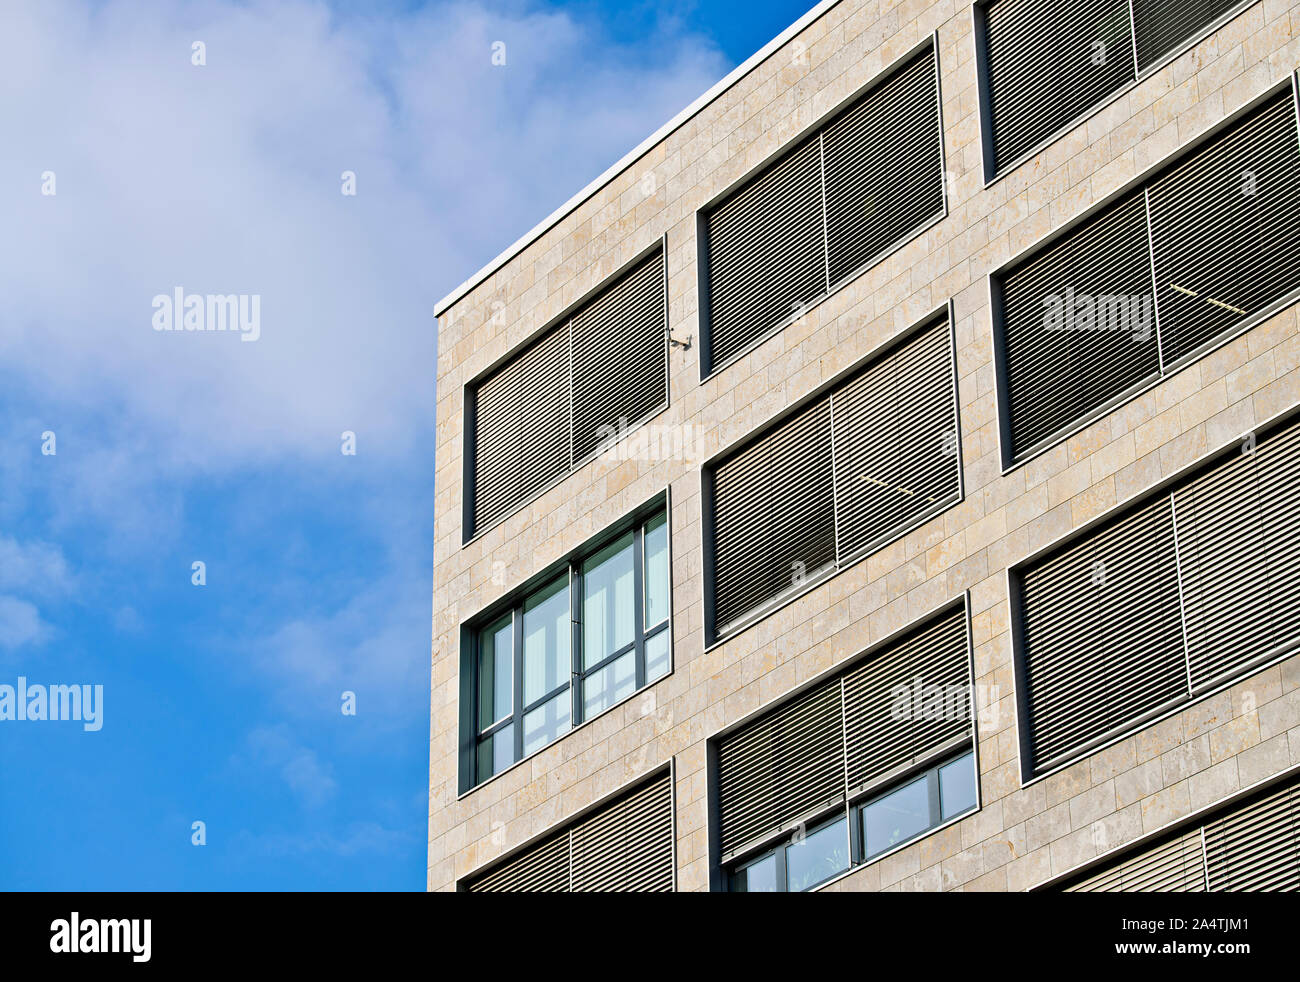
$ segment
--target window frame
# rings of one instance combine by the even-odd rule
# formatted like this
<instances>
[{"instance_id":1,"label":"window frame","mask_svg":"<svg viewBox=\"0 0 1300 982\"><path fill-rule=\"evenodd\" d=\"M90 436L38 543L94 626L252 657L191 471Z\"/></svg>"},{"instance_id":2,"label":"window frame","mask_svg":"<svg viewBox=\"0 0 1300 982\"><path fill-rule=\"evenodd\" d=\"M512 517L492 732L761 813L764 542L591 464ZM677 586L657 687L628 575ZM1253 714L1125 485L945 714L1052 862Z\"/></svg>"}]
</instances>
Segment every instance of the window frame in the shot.
<instances>
[{"instance_id":1,"label":"window frame","mask_svg":"<svg viewBox=\"0 0 1300 982\"><path fill-rule=\"evenodd\" d=\"M464 797L568 736L571 732L635 697L639 692L671 675L674 671L671 509L667 488L608 528L461 625L460 743L459 796ZM583 649L582 594L584 563L628 535L632 537L634 610L632 639L587 668L582 665ZM568 594L569 662L566 680L530 701L524 702L524 612L528 602L564 578ZM511 628L511 712L482 726L483 684L481 665L483 639L489 631L497 630L508 621ZM665 531L667 610L665 617L651 626L646 624L648 550L644 549L647 530L659 523ZM630 653L635 657L634 689L590 714L585 713L584 682ZM523 721L528 714L569 692L569 726L563 733L525 752ZM485 776L480 773L480 750L484 742L512 725L512 762ZM647 644L661 636L667 639L667 666L660 676L647 681Z\"/></svg>"}]
</instances>

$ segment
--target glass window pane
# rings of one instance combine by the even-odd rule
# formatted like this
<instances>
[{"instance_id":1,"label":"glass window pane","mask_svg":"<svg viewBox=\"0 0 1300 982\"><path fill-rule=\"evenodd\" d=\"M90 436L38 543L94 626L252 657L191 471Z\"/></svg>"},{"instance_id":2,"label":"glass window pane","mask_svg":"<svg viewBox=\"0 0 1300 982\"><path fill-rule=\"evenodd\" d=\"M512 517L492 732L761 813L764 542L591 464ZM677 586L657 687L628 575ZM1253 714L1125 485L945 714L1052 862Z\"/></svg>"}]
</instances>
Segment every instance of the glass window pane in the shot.
<instances>
[{"instance_id":1,"label":"glass window pane","mask_svg":"<svg viewBox=\"0 0 1300 982\"><path fill-rule=\"evenodd\" d=\"M572 671L570 658L571 642L571 616L567 574L531 597L525 602L523 616L523 645L524 705L530 704L568 681Z\"/></svg>"},{"instance_id":2,"label":"glass window pane","mask_svg":"<svg viewBox=\"0 0 1300 982\"><path fill-rule=\"evenodd\" d=\"M571 698L567 688L564 692L535 709L525 714L523 724L523 752L526 756L555 740L569 729L571 714Z\"/></svg>"},{"instance_id":3,"label":"glass window pane","mask_svg":"<svg viewBox=\"0 0 1300 982\"><path fill-rule=\"evenodd\" d=\"M586 561L583 566L583 666L596 665L607 656L632 642L634 631L634 578L632 533L628 533Z\"/></svg>"},{"instance_id":4,"label":"glass window pane","mask_svg":"<svg viewBox=\"0 0 1300 982\"><path fill-rule=\"evenodd\" d=\"M864 856L871 857L926 830L930 825L930 812L928 779L923 777L861 809Z\"/></svg>"},{"instance_id":5,"label":"glass window pane","mask_svg":"<svg viewBox=\"0 0 1300 982\"><path fill-rule=\"evenodd\" d=\"M942 767L939 772L942 817L946 819L975 807L976 801L976 781L973 754L968 754Z\"/></svg>"},{"instance_id":6,"label":"glass window pane","mask_svg":"<svg viewBox=\"0 0 1300 982\"><path fill-rule=\"evenodd\" d=\"M492 735L481 740L478 747L478 761L477 778L480 782L505 769L514 763L513 730L515 723L511 723Z\"/></svg>"},{"instance_id":7,"label":"glass window pane","mask_svg":"<svg viewBox=\"0 0 1300 982\"><path fill-rule=\"evenodd\" d=\"M735 892L775 892L777 888L776 867L777 855L772 853L739 870L731 876L731 889Z\"/></svg>"},{"instance_id":8,"label":"glass window pane","mask_svg":"<svg viewBox=\"0 0 1300 982\"><path fill-rule=\"evenodd\" d=\"M842 818L835 822L805 836L801 841L793 842L786 847L787 889L791 892L807 890L849 868L847 820Z\"/></svg>"},{"instance_id":9,"label":"glass window pane","mask_svg":"<svg viewBox=\"0 0 1300 982\"><path fill-rule=\"evenodd\" d=\"M644 547L645 555L645 587L646 591L645 624L647 628L654 627L669 617L668 531L665 512L647 522L645 529Z\"/></svg>"},{"instance_id":10,"label":"glass window pane","mask_svg":"<svg viewBox=\"0 0 1300 982\"><path fill-rule=\"evenodd\" d=\"M486 729L512 712L512 680L513 662L511 616L507 616L483 629L480 636L479 689L479 730Z\"/></svg>"},{"instance_id":11,"label":"glass window pane","mask_svg":"<svg viewBox=\"0 0 1300 982\"><path fill-rule=\"evenodd\" d=\"M584 702L584 719L588 719L629 695L635 690L635 652L631 651L617 659L609 665L595 672L584 680L583 688Z\"/></svg>"},{"instance_id":12,"label":"glass window pane","mask_svg":"<svg viewBox=\"0 0 1300 982\"><path fill-rule=\"evenodd\" d=\"M646 680L648 684L667 674L669 667L669 630L665 627L657 634L648 639L645 644L646 670Z\"/></svg>"}]
</instances>

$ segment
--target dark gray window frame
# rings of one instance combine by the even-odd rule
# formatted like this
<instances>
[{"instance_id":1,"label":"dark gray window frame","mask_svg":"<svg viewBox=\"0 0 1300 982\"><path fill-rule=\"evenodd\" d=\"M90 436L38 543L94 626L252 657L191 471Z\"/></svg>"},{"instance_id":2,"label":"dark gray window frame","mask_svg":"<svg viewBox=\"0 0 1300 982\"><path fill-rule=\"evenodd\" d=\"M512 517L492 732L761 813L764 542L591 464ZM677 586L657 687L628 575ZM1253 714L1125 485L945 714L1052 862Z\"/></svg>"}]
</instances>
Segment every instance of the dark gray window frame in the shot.
<instances>
[{"instance_id":1,"label":"dark gray window frame","mask_svg":"<svg viewBox=\"0 0 1300 982\"><path fill-rule=\"evenodd\" d=\"M936 30L885 67L820 118L791 137L780 149L715 195L695 211L696 265L700 344L700 382L704 383L739 361L854 283L861 275L934 227L948 216L950 207L942 93L939 36ZM916 228L834 283L823 293L768 329L728 357L715 361L710 358L709 321L709 240L707 222L709 213L798 150L804 141L831 124L862 98L889 79L893 72L933 45L935 64L935 93L938 112L942 208L938 215Z\"/></svg>"},{"instance_id":2,"label":"dark gray window frame","mask_svg":"<svg viewBox=\"0 0 1300 982\"><path fill-rule=\"evenodd\" d=\"M1108 399L1066 427L1013 457L1010 429L1010 414L1004 324L1002 318L1001 280L1014 269L1052 247L1115 204L1138 191L1172 169L1285 90L1290 89L1297 111L1297 138L1300 142L1300 73L1294 73L1282 82L1272 83L1265 90L1120 187L1094 203L1043 238L1003 262L988 273L987 280L992 326L992 347L998 427L999 453L1003 476L1048 453L1109 414L1197 363L1205 356L1225 346L1300 300L1300 288L1278 299L1259 312L1244 318L1234 327L1163 365L1160 373ZM1159 337L1159 313L1157 304L1155 330Z\"/></svg>"},{"instance_id":3,"label":"dark gray window frame","mask_svg":"<svg viewBox=\"0 0 1300 982\"><path fill-rule=\"evenodd\" d=\"M668 237L666 231L632 259L607 276L561 313L477 374L461 387L463 440L461 484L461 506L462 548L484 536L527 508L540 497L566 480L584 466L598 458L607 448L602 447L571 460L564 471L492 521L480 527L475 527L475 430L477 389L503 367L509 364L550 333L563 325L605 290L659 250L663 255L664 327L663 350L665 400L637 420L628 420L627 434L632 433L669 408L671 404L670 340L671 332L668 272ZM570 358L570 453L572 458L572 358Z\"/></svg>"},{"instance_id":4,"label":"dark gray window frame","mask_svg":"<svg viewBox=\"0 0 1300 982\"><path fill-rule=\"evenodd\" d=\"M702 581L705 652L724 644L812 591L965 500L965 490L957 357L955 305L951 297L947 302L830 378L792 405L783 409L750 432L701 463L699 475L701 489ZM951 379L958 487L956 496L936 503L934 507L883 537L859 547L843 560L815 575L810 573L801 585L773 598L732 624L726 633L719 636L715 619L714 572L716 568L715 550L714 507L710 473L718 463L754 443L873 363L888 356L945 317L947 321L952 354Z\"/></svg>"},{"instance_id":5,"label":"dark gray window frame","mask_svg":"<svg viewBox=\"0 0 1300 982\"><path fill-rule=\"evenodd\" d=\"M1025 152L998 168L994 167L993 123L990 100L986 27L987 8L997 0L977 0L972 5L973 39L978 95L978 119L983 179L985 190L997 183L1102 112L1123 97L1262 0L1244 0L1200 29L1175 48L1146 67L1138 70L1134 78L1093 105L1076 118L1064 124Z\"/></svg>"},{"instance_id":6,"label":"dark gray window frame","mask_svg":"<svg viewBox=\"0 0 1300 982\"><path fill-rule=\"evenodd\" d=\"M674 674L673 552L670 493L667 487L610 526L464 622L460 627L458 798L473 793L607 713ZM629 532L633 534L635 595L634 640L590 667L582 667L581 563ZM567 682L523 706L522 687L522 607L528 598L566 574L569 578L571 671ZM482 633L508 615L512 625L512 713L481 728L479 718L480 695L479 648ZM644 525L660 514L664 515L668 550L668 619L647 632L644 625ZM634 691L585 719L579 695L582 681L630 652L635 651L636 679ZM523 714L567 690L571 693L570 728L557 738L523 755ZM484 738L513 724L514 761L505 768L480 780L478 776L478 747ZM645 643L663 634L668 639L668 670L652 682L646 683Z\"/></svg>"},{"instance_id":7,"label":"dark gray window frame","mask_svg":"<svg viewBox=\"0 0 1300 982\"><path fill-rule=\"evenodd\" d=\"M1088 536L1142 509L1154 500L1168 496L1240 451L1240 440L1234 440L1212 450L1178 472L1145 489L1135 497L1094 518L1041 549L1009 566L1006 571L1011 653L1015 691L1018 766L1021 788L1029 787L1087 759L1114 744L1194 706L1300 652L1300 636L1259 652L1197 693L1167 702L1117 727L1106 730L1062 759L1038 771L1034 767L1032 722L1030 718L1021 597L1024 571L1066 550ZM1260 442L1300 421L1300 405L1256 426L1253 430Z\"/></svg>"},{"instance_id":8,"label":"dark gray window frame","mask_svg":"<svg viewBox=\"0 0 1300 982\"><path fill-rule=\"evenodd\" d=\"M729 892L732 872L762 858L773 849L782 849L799 827L813 832L847 814L850 840L850 867L809 889L816 890L858 871L981 811L983 804L979 749L979 709L977 705L970 591L961 592L875 642L848 659L815 676L710 735L706 740L706 797L710 891ZM843 798L816 809L724 854L721 847L719 743L727 736L832 679L849 674L859 666L893 646L953 615L959 609L962 613L971 690L969 737L957 738L935 748L905 768L884 775L865 786L852 790L846 786ZM860 808L907 784L918 775L970 753L973 759L976 805L866 859L858 859L861 849L857 815ZM778 858L779 871L785 859Z\"/></svg>"}]
</instances>

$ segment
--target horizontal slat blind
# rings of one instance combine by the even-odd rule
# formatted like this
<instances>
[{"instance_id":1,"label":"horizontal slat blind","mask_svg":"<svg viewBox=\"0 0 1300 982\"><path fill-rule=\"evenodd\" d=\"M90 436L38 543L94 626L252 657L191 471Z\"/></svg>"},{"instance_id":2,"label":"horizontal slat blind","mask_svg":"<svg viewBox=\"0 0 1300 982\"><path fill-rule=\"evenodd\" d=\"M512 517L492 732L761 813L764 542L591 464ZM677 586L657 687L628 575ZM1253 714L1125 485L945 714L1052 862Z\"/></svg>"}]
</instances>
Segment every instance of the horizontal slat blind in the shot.
<instances>
[{"instance_id":1,"label":"horizontal slat blind","mask_svg":"<svg viewBox=\"0 0 1300 982\"><path fill-rule=\"evenodd\" d=\"M1065 892L1205 892L1205 867L1199 827L1156 844L1067 888Z\"/></svg>"},{"instance_id":2,"label":"horizontal slat blind","mask_svg":"<svg viewBox=\"0 0 1300 982\"><path fill-rule=\"evenodd\" d=\"M668 892L673 886L672 796L670 775L666 773L623 800L579 822L572 830L573 889L578 892Z\"/></svg>"},{"instance_id":3,"label":"horizontal slat blind","mask_svg":"<svg viewBox=\"0 0 1300 982\"><path fill-rule=\"evenodd\" d=\"M1002 277L1002 329L1012 453L1018 458L1125 391L1156 376L1160 369L1144 201L1140 191L1111 207ZM1122 298L1128 315L1127 330L1118 311L1116 298Z\"/></svg>"},{"instance_id":4,"label":"horizontal slat blind","mask_svg":"<svg viewBox=\"0 0 1300 982\"><path fill-rule=\"evenodd\" d=\"M995 170L1021 157L1105 97L1135 78L1128 0L995 0L986 10L987 80L992 126Z\"/></svg>"},{"instance_id":5,"label":"horizontal slat blind","mask_svg":"<svg viewBox=\"0 0 1300 982\"><path fill-rule=\"evenodd\" d=\"M970 693L971 675L964 610L959 610L894 646L887 648L844 676L845 726L847 745L847 778L850 794L899 768L916 762L952 739L971 732ZM912 690L919 685L920 706L908 697L900 698L901 689Z\"/></svg>"},{"instance_id":6,"label":"horizontal slat blind","mask_svg":"<svg viewBox=\"0 0 1300 982\"><path fill-rule=\"evenodd\" d=\"M952 388L951 332L946 318L923 330L919 335L836 390L832 396L835 440L838 555L842 561L959 495L959 461L956 443L956 413Z\"/></svg>"},{"instance_id":7,"label":"horizontal slat blind","mask_svg":"<svg viewBox=\"0 0 1300 982\"><path fill-rule=\"evenodd\" d=\"M718 742L718 784L721 850L726 853L808 815L815 810L844 796L844 751L841 688L839 679L832 679L751 722Z\"/></svg>"},{"instance_id":8,"label":"horizontal slat blind","mask_svg":"<svg viewBox=\"0 0 1300 982\"><path fill-rule=\"evenodd\" d=\"M1300 147L1293 98L1288 90L1199 150L1152 183L1150 196L1152 233L1158 282L1164 360L1167 365L1300 287Z\"/></svg>"},{"instance_id":9,"label":"horizontal slat blind","mask_svg":"<svg viewBox=\"0 0 1300 982\"><path fill-rule=\"evenodd\" d=\"M657 251L573 317L571 324L573 368L573 459L578 462L622 430L635 424L667 401L666 353L667 341L664 313L664 269L662 253Z\"/></svg>"},{"instance_id":10,"label":"horizontal slat blind","mask_svg":"<svg viewBox=\"0 0 1300 982\"><path fill-rule=\"evenodd\" d=\"M822 199L820 141L816 135L707 215L709 332L707 357L710 369L734 355L827 290Z\"/></svg>"},{"instance_id":11,"label":"horizontal slat blind","mask_svg":"<svg viewBox=\"0 0 1300 982\"><path fill-rule=\"evenodd\" d=\"M544 489L589 454L667 403L667 332L664 285L664 253L659 248L577 310L564 324L550 331L472 388L473 418L466 434L472 438L473 475L467 493L472 494L470 536L489 526Z\"/></svg>"},{"instance_id":12,"label":"horizontal slat blind","mask_svg":"<svg viewBox=\"0 0 1300 982\"><path fill-rule=\"evenodd\" d=\"M1136 31L1138 59L1141 68L1145 69L1179 47L1228 10L1241 4L1242 0L1132 0L1134 24Z\"/></svg>"},{"instance_id":13,"label":"horizontal slat blind","mask_svg":"<svg viewBox=\"0 0 1300 982\"><path fill-rule=\"evenodd\" d=\"M568 328L553 331L478 387L475 397L474 440L474 529L484 528L532 496L570 468L569 413L569 371Z\"/></svg>"},{"instance_id":14,"label":"horizontal slat blind","mask_svg":"<svg viewBox=\"0 0 1300 982\"><path fill-rule=\"evenodd\" d=\"M1300 638L1300 576L1297 572L1297 545L1300 541L1300 423L1294 423L1257 445L1255 456L1259 486L1259 501L1267 566L1269 617L1269 634L1261 636L1257 644L1275 648Z\"/></svg>"},{"instance_id":15,"label":"horizontal slat blind","mask_svg":"<svg viewBox=\"0 0 1300 982\"><path fill-rule=\"evenodd\" d=\"M1034 765L1041 770L1188 693L1170 501L1164 496L1023 571L1021 590L1025 663Z\"/></svg>"},{"instance_id":16,"label":"horizontal slat blind","mask_svg":"<svg viewBox=\"0 0 1300 982\"><path fill-rule=\"evenodd\" d=\"M1205 826L1209 887L1215 892L1259 891L1300 891L1300 788L1293 782L1270 794Z\"/></svg>"},{"instance_id":17,"label":"horizontal slat blind","mask_svg":"<svg viewBox=\"0 0 1300 982\"><path fill-rule=\"evenodd\" d=\"M549 838L494 871L470 884L469 889L474 892L565 892L569 890L570 851L568 831Z\"/></svg>"},{"instance_id":18,"label":"horizontal slat blind","mask_svg":"<svg viewBox=\"0 0 1300 982\"><path fill-rule=\"evenodd\" d=\"M909 233L943 212L942 151L936 85L935 53L931 46L904 65L824 130L824 158L829 279L834 286Z\"/></svg>"},{"instance_id":19,"label":"horizontal slat blind","mask_svg":"<svg viewBox=\"0 0 1300 982\"><path fill-rule=\"evenodd\" d=\"M829 398L824 398L801 410L766 435L714 469L715 616L719 630L749 611L796 587L804 576L817 573L835 562L834 499Z\"/></svg>"}]
</instances>

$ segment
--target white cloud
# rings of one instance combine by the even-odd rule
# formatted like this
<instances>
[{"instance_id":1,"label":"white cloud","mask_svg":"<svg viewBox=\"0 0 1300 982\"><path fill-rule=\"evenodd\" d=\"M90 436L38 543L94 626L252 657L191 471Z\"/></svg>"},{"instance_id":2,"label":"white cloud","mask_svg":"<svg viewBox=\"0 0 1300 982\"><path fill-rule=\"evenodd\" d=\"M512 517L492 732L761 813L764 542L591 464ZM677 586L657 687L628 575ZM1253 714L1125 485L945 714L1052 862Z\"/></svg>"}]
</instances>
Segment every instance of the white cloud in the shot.
<instances>
[{"instance_id":1,"label":"white cloud","mask_svg":"<svg viewBox=\"0 0 1300 982\"><path fill-rule=\"evenodd\" d=\"M304 805L315 808L333 797L338 787L330 764L321 760L316 752L298 743L291 735L287 726L260 727L249 733L247 747L254 763L276 771L287 786Z\"/></svg>"},{"instance_id":2,"label":"white cloud","mask_svg":"<svg viewBox=\"0 0 1300 982\"><path fill-rule=\"evenodd\" d=\"M10 595L0 595L0 648L11 649L42 640L50 633L50 627L41 619L38 609L31 603Z\"/></svg>"}]
</instances>

